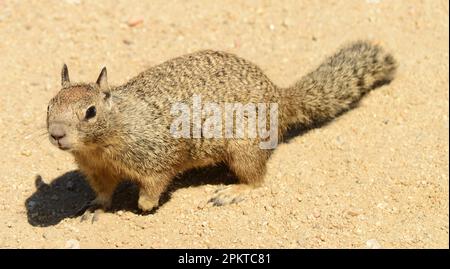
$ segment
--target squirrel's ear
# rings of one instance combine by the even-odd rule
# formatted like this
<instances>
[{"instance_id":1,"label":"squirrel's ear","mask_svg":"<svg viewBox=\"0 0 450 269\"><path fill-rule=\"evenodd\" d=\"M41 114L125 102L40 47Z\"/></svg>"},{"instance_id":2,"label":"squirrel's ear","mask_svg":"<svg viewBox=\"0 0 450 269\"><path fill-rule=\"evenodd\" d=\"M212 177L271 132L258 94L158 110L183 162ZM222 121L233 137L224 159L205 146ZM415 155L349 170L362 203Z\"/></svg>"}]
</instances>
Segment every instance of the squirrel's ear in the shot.
<instances>
[{"instance_id":1,"label":"squirrel's ear","mask_svg":"<svg viewBox=\"0 0 450 269\"><path fill-rule=\"evenodd\" d=\"M69 76L68 69L66 64L64 64L62 68L61 75L61 84L63 87L68 85L70 82Z\"/></svg>"},{"instance_id":2,"label":"squirrel's ear","mask_svg":"<svg viewBox=\"0 0 450 269\"><path fill-rule=\"evenodd\" d=\"M102 90L106 90L108 89L107 76L107 71L106 67L103 67L99 76L96 82L96 83Z\"/></svg>"}]
</instances>

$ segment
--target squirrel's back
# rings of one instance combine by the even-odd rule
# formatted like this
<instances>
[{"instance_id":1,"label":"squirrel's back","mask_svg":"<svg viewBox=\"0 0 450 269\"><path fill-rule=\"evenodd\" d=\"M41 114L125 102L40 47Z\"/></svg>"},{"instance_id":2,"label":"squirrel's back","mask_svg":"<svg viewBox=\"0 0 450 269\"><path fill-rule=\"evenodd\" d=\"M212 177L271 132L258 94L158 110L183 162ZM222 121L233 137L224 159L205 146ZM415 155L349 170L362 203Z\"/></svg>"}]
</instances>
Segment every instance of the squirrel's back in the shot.
<instances>
[{"instance_id":1,"label":"squirrel's back","mask_svg":"<svg viewBox=\"0 0 450 269\"><path fill-rule=\"evenodd\" d=\"M141 73L123 85L117 88L116 91L122 92L127 95L135 95L153 103L157 98L161 102L167 101L171 104L177 101L189 101L194 94L200 95L206 101L214 101L218 103L235 102L250 102L279 101L279 92L276 87L258 66L233 54L225 52L208 50L201 51L181 56L152 67Z\"/></svg>"}]
</instances>

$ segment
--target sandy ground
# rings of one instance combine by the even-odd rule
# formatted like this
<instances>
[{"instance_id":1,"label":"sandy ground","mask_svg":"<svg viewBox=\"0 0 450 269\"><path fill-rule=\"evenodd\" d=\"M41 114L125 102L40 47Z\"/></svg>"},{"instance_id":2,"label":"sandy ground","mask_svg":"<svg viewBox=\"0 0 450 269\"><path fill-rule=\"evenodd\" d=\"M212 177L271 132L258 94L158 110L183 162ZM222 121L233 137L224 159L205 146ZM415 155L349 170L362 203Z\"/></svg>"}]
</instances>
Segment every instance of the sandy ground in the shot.
<instances>
[{"instance_id":1,"label":"sandy ground","mask_svg":"<svg viewBox=\"0 0 450 269\"><path fill-rule=\"evenodd\" d=\"M447 1L248 1L204 1L188 3L184 1L16 1L0 0L0 194L0 247L5 248L162 248L214 248L218 247L275 248L449 248L449 243L449 135L449 96L448 5ZM77 171L71 156L53 147L46 137L45 118L48 100L59 90L61 64L66 61L74 81L94 81L103 65L108 67L110 84L121 84L145 68L176 56L206 48L233 52L256 63L279 85L287 86L313 68L344 43L357 39L371 39L380 43L394 54L400 64L398 75L392 83L377 89L364 98L359 106L326 125L303 134L280 146L269 160L265 186L251 193L242 203L220 207L208 206L207 201L221 184L234 181L224 167L193 171L176 180L156 214L143 216L136 213L137 189L129 184L121 185L114 199L115 212L102 215L97 223L83 222L73 214L94 195Z\"/></svg>"}]
</instances>

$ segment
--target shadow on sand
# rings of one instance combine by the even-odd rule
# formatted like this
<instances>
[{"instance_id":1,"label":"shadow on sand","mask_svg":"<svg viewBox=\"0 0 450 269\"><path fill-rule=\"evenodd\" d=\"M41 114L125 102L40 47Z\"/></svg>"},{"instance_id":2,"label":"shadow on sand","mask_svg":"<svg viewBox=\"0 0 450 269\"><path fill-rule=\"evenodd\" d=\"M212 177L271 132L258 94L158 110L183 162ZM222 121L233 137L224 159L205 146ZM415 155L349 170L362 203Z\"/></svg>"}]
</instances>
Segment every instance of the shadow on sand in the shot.
<instances>
[{"instance_id":1,"label":"shadow on sand","mask_svg":"<svg viewBox=\"0 0 450 269\"><path fill-rule=\"evenodd\" d=\"M83 176L77 169L66 173L51 181L51 184L45 184L42 180L41 176L37 175L35 179L36 191L25 202L28 220L31 225L44 227L55 225L64 219L76 217L80 215L79 211L84 205L95 197L94 193ZM160 206L169 201L172 193L181 188L211 184L215 185L224 184L232 184L237 182L235 176L223 165L199 169L189 171L173 180L167 191L160 197ZM118 186L113 196L112 211L125 210L137 213L141 213L137 206L139 187L134 183L125 181ZM156 210L149 213L155 213Z\"/></svg>"}]
</instances>

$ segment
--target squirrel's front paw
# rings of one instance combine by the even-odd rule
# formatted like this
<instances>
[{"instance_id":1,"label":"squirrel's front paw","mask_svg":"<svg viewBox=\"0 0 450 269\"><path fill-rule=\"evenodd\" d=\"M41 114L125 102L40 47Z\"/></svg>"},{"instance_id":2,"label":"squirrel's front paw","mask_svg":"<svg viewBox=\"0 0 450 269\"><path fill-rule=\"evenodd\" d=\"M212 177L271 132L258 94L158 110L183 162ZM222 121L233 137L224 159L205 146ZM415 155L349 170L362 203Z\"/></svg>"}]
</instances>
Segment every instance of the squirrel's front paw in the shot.
<instances>
[{"instance_id":1,"label":"squirrel's front paw","mask_svg":"<svg viewBox=\"0 0 450 269\"><path fill-rule=\"evenodd\" d=\"M105 211L106 210L110 208L111 203L110 199L102 199L101 197L97 197L97 198L89 202L79 210L79 215L83 215L81 217L81 222L85 221L89 219L91 219L91 223L98 221L99 217L99 215Z\"/></svg>"},{"instance_id":2,"label":"squirrel's front paw","mask_svg":"<svg viewBox=\"0 0 450 269\"><path fill-rule=\"evenodd\" d=\"M83 222L90 219L91 221L91 223L93 223L99 220L99 215L103 213L105 211L101 208L96 209L88 208L83 214L81 217L81 222Z\"/></svg>"},{"instance_id":3,"label":"squirrel's front paw","mask_svg":"<svg viewBox=\"0 0 450 269\"><path fill-rule=\"evenodd\" d=\"M143 211L144 212L148 212L158 207L159 203L159 199L155 198L153 198L144 193L141 193L139 197L138 204L139 209Z\"/></svg>"}]
</instances>

